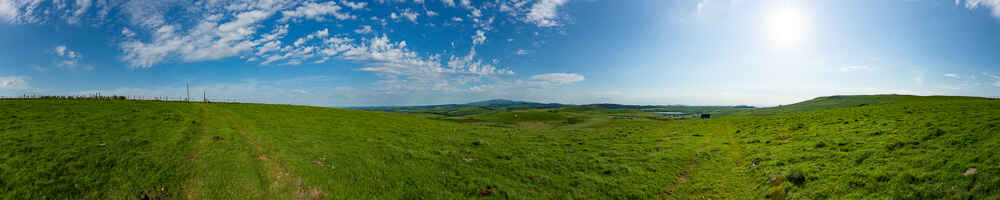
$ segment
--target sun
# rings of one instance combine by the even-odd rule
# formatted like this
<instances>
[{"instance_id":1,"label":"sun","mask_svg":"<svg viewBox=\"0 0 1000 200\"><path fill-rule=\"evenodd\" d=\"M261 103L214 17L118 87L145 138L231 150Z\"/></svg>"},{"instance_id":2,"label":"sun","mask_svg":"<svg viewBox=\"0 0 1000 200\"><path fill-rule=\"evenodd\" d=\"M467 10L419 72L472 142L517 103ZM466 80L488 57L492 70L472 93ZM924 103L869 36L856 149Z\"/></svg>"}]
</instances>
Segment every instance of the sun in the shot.
<instances>
[{"instance_id":1,"label":"sun","mask_svg":"<svg viewBox=\"0 0 1000 200\"><path fill-rule=\"evenodd\" d=\"M782 6L769 13L769 14L765 21L765 33L774 44L780 46L795 46L800 44L807 39L809 28L809 24L805 15L797 8L790 6Z\"/></svg>"}]
</instances>

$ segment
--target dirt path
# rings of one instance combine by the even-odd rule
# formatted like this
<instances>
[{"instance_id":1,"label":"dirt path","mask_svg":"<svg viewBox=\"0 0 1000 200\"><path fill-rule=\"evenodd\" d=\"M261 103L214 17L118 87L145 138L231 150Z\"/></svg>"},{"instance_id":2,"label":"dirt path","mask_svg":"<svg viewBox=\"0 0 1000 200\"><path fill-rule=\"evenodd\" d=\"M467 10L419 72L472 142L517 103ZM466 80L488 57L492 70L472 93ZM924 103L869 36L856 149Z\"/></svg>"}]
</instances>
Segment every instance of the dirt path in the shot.
<instances>
[{"instance_id":1,"label":"dirt path","mask_svg":"<svg viewBox=\"0 0 1000 200\"><path fill-rule=\"evenodd\" d=\"M225 199L255 197L259 199L289 199L298 198L321 199L325 194L318 189L308 187L297 177L288 172L280 159L267 154L268 149L257 142L254 133L254 128L237 115L226 109L226 105L200 104L203 112L202 129L192 147L197 153L187 160L194 163L197 170L192 178L185 182L183 197L187 199Z\"/></svg>"},{"instance_id":2,"label":"dirt path","mask_svg":"<svg viewBox=\"0 0 1000 200\"><path fill-rule=\"evenodd\" d=\"M684 169L674 177L674 181L664 194L661 199L670 199L677 192L678 186L685 183L694 169L697 164L698 154L704 151L705 147L709 141L709 137L701 136L700 135L701 139L697 146L697 150L692 154L687 164L685 164Z\"/></svg>"},{"instance_id":3,"label":"dirt path","mask_svg":"<svg viewBox=\"0 0 1000 200\"><path fill-rule=\"evenodd\" d=\"M310 188L305 185L300 178L291 174L282 163L278 160L268 156L265 152L268 152L265 147L258 144L253 136L247 136L248 128L247 123L241 123L232 119L232 114L227 111L222 111L230 122L238 128L238 134L246 138L249 144L253 146L255 151L260 155L255 157L265 166L265 170L271 182L269 189L273 194L286 194L291 190L295 198L306 199L322 199L325 195L322 191L314 187Z\"/></svg>"},{"instance_id":4,"label":"dirt path","mask_svg":"<svg viewBox=\"0 0 1000 200\"><path fill-rule=\"evenodd\" d=\"M735 136L736 126L732 123L723 123L715 122L703 128L706 132L698 144L694 153L682 172L676 174L674 182L664 194L663 199L744 199L753 197L753 191L747 175L746 166L740 150L739 141Z\"/></svg>"}]
</instances>

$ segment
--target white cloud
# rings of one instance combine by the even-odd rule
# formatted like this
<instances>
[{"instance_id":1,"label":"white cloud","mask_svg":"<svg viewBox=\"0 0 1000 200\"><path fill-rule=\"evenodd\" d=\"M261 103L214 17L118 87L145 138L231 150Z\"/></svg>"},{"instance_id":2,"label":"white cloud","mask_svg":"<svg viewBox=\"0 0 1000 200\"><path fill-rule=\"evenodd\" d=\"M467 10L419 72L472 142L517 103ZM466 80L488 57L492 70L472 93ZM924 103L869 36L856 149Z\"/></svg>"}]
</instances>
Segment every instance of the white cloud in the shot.
<instances>
[{"instance_id":1,"label":"white cloud","mask_svg":"<svg viewBox=\"0 0 1000 200\"><path fill-rule=\"evenodd\" d=\"M17 76L0 76L0 89L15 90L28 89L29 87L27 80L26 82L27 77Z\"/></svg>"},{"instance_id":2,"label":"white cloud","mask_svg":"<svg viewBox=\"0 0 1000 200\"><path fill-rule=\"evenodd\" d=\"M951 73L947 73L942 76L953 78L959 79L960 77L959 75Z\"/></svg>"},{"instance_id":3,"label":"white cloud","mask_svg":"<svg viewBox=\"0 0 1000 200\"><path fill-rule=\"evenodd\" d=\"M54 50L58 56L63 57L69 59L77 59L81 57L77 52L70 50L64 45L60 45L56 47L55 46Z\"/></svg>"},{"instance_id":4,"label":"white cloud","mask_svg":"<svg viewBox=\"0 0 1000 200\"><path fill-rule=\"evenodd\" d=\"M560 24L554 19L558 17L558 13L557 9L561 6L570 0L541 0L533 5L530 10L526 17L526 22L534 23L541 27L548 27L557 26Z\"/></svg>"},{"instance_id":5,"label":"white cloud","mask_svg":"<svg viewBox=\"0 0 1000 200\"><path fill-rule=\"evenodd\" d=\"M304 37L298 39L292 44L296 47L298 47L307 42L314 39L323 39L329 36L329 32L327 27L322 30L320 30L314 33L312 33Z\"/></svg>"},{"instance_id":6,"label":"white cloud","mask_svg":"<svg viewBox=\"0 0 1000 200\"><path fill-rule=\"evenodd\" d=\"M130 38L135 37L137 34L129 29L127 28L123 28L121 32L121 34L123 37Z\"/></svg>"},{"instance_id":7,"label":"white cloud","mask_svg":"<svg viewBox=\"0 0 1000 200\"><path fill-rule=\"evenodd\" d=\"M966 0L965 5L966 8L971 9L975 9L979 7L984 7L991 10L991 14L996 18L1000 18L1000 0ZM956 5L960 4L960 0L955 0Z\"/></svg>"},{"instance_id":8,"label":"white cloud","mask_svg":"<svg viewBox=\"0 0 1000 200\"><path fill-rule=\"evenodd\" d=\"M348 7L349 7L355 10L364 9L364 8L367 4L367 2L356 2L344 1L342 0L341 3Z\"/></svg>"},{"instance_id":9,"label":"white cloud","mask_svg":"<svg viewBox=\"0 0 1000 200\"><path fill-rule=\"evenodd\" d=\"M471 1L469 0L460 0L460 2L462 6L462 7L466 8L470 8L470 9L474 7L471 5Z\"/></svg>"},{"instance_id":10,"label":"white cloud","mask_svg":"<svg viewBox=\"0 0 1000 200\"><path fill-rule=\"evenodd\" d=\"M863 70L870 70L872 69L868 66L860 65L855 65L853 66L848 66L840 68L840 71L845 72L849 72Z\"/></svg>"},{"instance_id":11,"label":"white cloud","mask_svg":"<svg viewBox=\"0 0 1000 200\"><path fill-rule=\"evenodd\" d=\"M417 20L418 16L419 18L419 13L411 11L410 9L404 9L401 14L404 17L413 23L418 23ZM395 19L398 17L393 17L391 18ZM395 16L395 13L393 13L393 16Z\"/></svg>"},{"instance_id":12,"label":"white cloud","mask_svg":"<svg viewBox=\"0 0 1000 200\"><path fill-rule=\"evenodd\" d=\"M360 34L368 34L372 32L373 31L371 26L367 25L363 25L362 28L361 28L354 30L355 33Z\"/></svg>"},{"instance_id":13,"label":"white cloud","mask_svg":"<svg viewBox=\"0 0 1000 200\"><path fill-rule=\"evenodd\" d=\"M14 1L6 0L3 1L0 1L0 20L9 21L7 22L12 21L17 18L18 14L19 15L17 6Z\"/></svg>"},{"instance_id":14,"label":"white cloud","mask_svg":"<svg viewBox=\"0 0 1000 200\"><path fill-rule=\"evenodd\" d=\"M995 79L996 79L1000 80L1000 75L997 75L989 73L983 72L982 74L985 76Z\"/></svg>"},{"instance_id":15,"label":"white cloud","mask_svg":"<svg viewBox=\"0 0 1000 200\"><path fill-rule=\"evenodd\" d=\"M72 14L72 16L67 17L67 22L70 24L75 24L79 22L80 21L80 17L86 13L91 6L91 0L76 0L75 3L75 9L76 9Z\"/></svg>"},{"instance_id":16,"label":"white cloud","mask_svg":"<svg viewBox=\"0 0 1000 200\"><path fill-rule=\"evenodd\" d=\"M1000 75L989 73L984 72L982 73L985 77L986 76L994 80L991 81L993 81L992 85L996 87L1000 87Z\"/></svg>"},{"instance_id":17,"label":"white cloud","mask_svg":"<svg viewBox=\"0 0 1000 200\"><path fill-rule=\"evenodd\" d=\"M454 7L456 5L454 1L455 0L441 0L443 4L447 5L445 6Z\"/></svg>"},{"instance_id":18,"label":"white cloud","mask_svg":"<svg viewBox=\"0 0 1000 200\"><path fill-rule=\"evenodd\" d=\"M15 24L22 23L37 23L43 20L34 14L38 11L39 7L45 0L0 0L0 20Z\"/></svg>"},{"instance_id":19,"label":"white cloud","mask_svg":"<svg viewBox=\"0 0 1000 200\"><path fill-rule=\"evenodd\" d=\"M476 35L475 35L472 37L474 46L475 45L479 45L485 42L486 40L485 32L481 30L476 30Z\"/></svg>"},{"instance_id":20,"label":"white cloud","mask_svg":"<svg viewBox=\"0 0 1000 200\"><path fill-rule=\"evenodd\" d=\"M183 62L191 62L222 59L235 56L247 52L260 45L270 43L269 38L265 35L259 40L253 39L261 22L272 16L285 5L280 2L268 1L242 4L238 3L222 5L203 5L203 15L196 24L188 30L184 30L182 25L168 24L163 17L155 14L147 20L141 20L136 23L149 29L152 41L146 42L135 39L128 39L120 45L124 55L120 58L133 67L148 68L165 60L170 56L178 56ZM134 12L148 11L143 8ZM222 20L229 19L228 23ZM159 12L154 10L149 12Z\"/></svg>"},{"instance_id":21,"label":"white cloud","mask_svg":"<svg viewBox=\"0 0 1000 200\"><path fill-rule=\"evenodd\" d=\"M45 22L46 18L61 18L80 17L80 22L96 21L87 17L108 15L124 18L112 27L96 24L92 26L115 30L114 39L121 51L119 59L130 67L147 68L170 62L194 62L238 58L249 63L287 65L296 65L304 63L327 63L339 61L357 65L356 70L374 73L380 81L376 83L380 92L427 90L442 91L464 91L474 84L482 85L501 79L510 79L514 72L501 66L500 59L482 59L476 56L476 46L487 42L486 32L492 32L496 9L519 13L512 19L495 19L503 23L527 21L528 13L536 17L526 26L557 26L557 9L568 0L546 0L536 3L524 0L485 2L465 0L442 0L445 5L464 9L470 13L449 16L441 20L458 22L467 21L475 34L471 36L471 47L467 55L457 55L449 50L439 51L431 49L426 55L423 48L408 47L405 40L391 40L386 36L358 36L376 32L372 26L383 26L388 32L392 31L383 15L370 16L368 6L374 1L332 1L326 2L279 0L249 1L134 0L115 3L104 0L60 0L54 3L43 0L0 0L0 19L13 23ZM331 34L326 28L300 38L285 38L289 33L289 23L301 20L346 20L360 18L368 24L354 27L342 27L349 24L338 24ZM89 69L94 66L79 63L83 55L64 45L48 50L59 56L58 65ZM398 10L390 18L418 23L420 15L437 16L442 14L426 8L415 7ZM553 84L557 82L531 79L523 82ZM48 8L50 4L64 7L56 9ZM517 54L532 53L521 49ZM301 88L315 95L317 91ZM107 14L109 7L116 13ZM47 70L37 66L38 71Z\"/></svg>"},{"instance_id":22,"label":"white cloud","mask_svg":"<svg viewBox=\"0 0 1000 200\"><path fill-rule=\"evenodd\" d=\"M79 53L75 51L71 50L65 45L61 45L54 47L52 51L60 58L56 61L56 65L63 68L70 69L74 69L80 66L80 61L83 56ZM93 70L93 66L88 65L81 68L88 70Z\"/></svg>"},{"instance_id":23,"label":"white cloud","mask_svg":"<svg viewBox=\"0 0 1000 200\"><path fill-rule=\"evenodd\" d=\"M355 19L356 16L341 12L342 8L332 1L323 3L305 2L300 6L293 10L285 11L281 12L283 16L279 21L287 21L291 19L302 17L309 19L320 21L325 21L324 16L331 15L340 20Z\"/></svg>"},{"instance_id":24,"label":"white cloud","mask_svg":"<svg viewBox=\"0 0 1000 200\"><path fill-rule=\"evenodd\" d=\"M270 53L261 57L263 65L285 61L284 65L296 65L304 62L325 63L330 57L363 64L357 70L375 73L380 79L376 84L381 92L395 93L413 91L456 91L463 87L466 82L459 81L456 76L468 75L485 76L512 75L514 72L474 58L474 51L464 57L458 57L452 56L445 67L439 54L422 56L408 48L405 41L392 41L384 35L357 41L350 38L340 37L331 37L324 40L321 44L315 45L309 42L309 36L301 38L297 45L275 48L278 53Z\"/></svg>"},{"instance_id":25,"label":"white cloud","mask_svg":"<svg viewBox=\"0 0 1000 200\"><path fill-rule=\"evenodd\" d=\"M52 1L46 0L0 0L0 21L8 22L13 24L30 23L41 23L57 18L64 19L67 24L79 24L88 13L96 13L96 18L88 20L98 22L104 22L105 18L113 7L127 3L114 2L110 3L106 0L56 0ZM97 12L90 12L95 10Z\"/></svg>"},{"instance_id":26,"label":"white cloud","mask_svg":"<svg viewBox=\"0 0 1000 200\"><path fill-rule=\"evenodd\" d=\"M558 85L562 85L567 84L583 81L586 79L583 75L572 73L548 73L546 74L540 74L531 76L531 79L550 82Z\"/></svg>"},{"instance_id":27,"label":"white cloud","mask_svg":"<svg viewBox=\"0 0 1000 200\"><path fill-rule=\"evenodd\" d=\"M517 54L515 55L526 55L531 53L531 51L522 49L518 49L515 53Z\"/></svg>"},{"instance_id":28,"label":"white cloud","mask_svg":"<svg viewBox=\"0 0 1000 200\"><path fill-rule=\"evenodd\" d=\"M479 9L475 8L470 8L470 12L471 16L476 18L481 17L482 17L482 13Z\"/></svg>"}]
</instances>

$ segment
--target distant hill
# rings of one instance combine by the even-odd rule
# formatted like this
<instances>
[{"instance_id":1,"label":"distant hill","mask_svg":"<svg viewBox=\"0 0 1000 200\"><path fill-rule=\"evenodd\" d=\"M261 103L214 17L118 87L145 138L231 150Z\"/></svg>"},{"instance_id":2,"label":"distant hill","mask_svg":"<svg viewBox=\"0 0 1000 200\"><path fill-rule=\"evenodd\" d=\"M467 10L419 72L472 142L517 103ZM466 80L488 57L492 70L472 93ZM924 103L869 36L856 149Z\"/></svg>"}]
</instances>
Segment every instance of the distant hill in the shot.
<instances>
[{"instance_id":1,"label":"distant hill","mask_svg":"<svg viewBox=\"0 0 1000 200\"><path fill-rule=\"evenodd\" d=\"M891 94L885 94L881 95L842 95L819 97L809 100L793 104L773 107L751 109L735 114L756 115L770 115L781 114L838 108L857 107L869 106L914 101L937 101L943 99L950 99L956 97L942 96L919 96ZM960 97L963 98L979 98L977 97Z\"/></svg>"},{"instance_id":2,"label":"distant hill","mask_svg":"<svg viewBox=\"0 0 1000 200\"><path fill-rule=\"evenodd\" d=\"M483 107L498 106L521 105L528 104L542 104L540 103L521 101L516 101L504 99L494 99L492 100L481 101L464 104L462 105L473 106L479 106Z\"/></svg>"},{"instance_id":3,"label":"distant hill","mask_svg":"<svg viewBox=\"0 0 1000 200\"><path fill-rule=\"evenodd\" d=\"M437 114L451 116L460 116L487 113L531 109L558 108L576 105L552 103L542 103L522 101L517 101L502 99L494 99L463 104L423 105L425 106L389 106L367 107L355 107L351 109L374 111L399 112L416 113L422 113Z\"/></svg>"},{"instance_id":4,"label":"distant hill","mask_svg":"<svg viewBox=\"0 0 1000 200\"><path fill-rule=\"evenodd\" d=\"M709 113L726 115L727 114L745 111L754 108L749 106L697 106L675 105L631 105L606 103L582 105L551 103L543 103L502 99L495 99L462 104L454 104L411 106L387 106L365 107L353 107L349 109L391 112L416 113L436 114L450 116L463 116L490 113L534 109L565 108L573 108L577 110L642 110L652 112L663 112L670 111L688 113Z\"/></svg>"}]
</instances>

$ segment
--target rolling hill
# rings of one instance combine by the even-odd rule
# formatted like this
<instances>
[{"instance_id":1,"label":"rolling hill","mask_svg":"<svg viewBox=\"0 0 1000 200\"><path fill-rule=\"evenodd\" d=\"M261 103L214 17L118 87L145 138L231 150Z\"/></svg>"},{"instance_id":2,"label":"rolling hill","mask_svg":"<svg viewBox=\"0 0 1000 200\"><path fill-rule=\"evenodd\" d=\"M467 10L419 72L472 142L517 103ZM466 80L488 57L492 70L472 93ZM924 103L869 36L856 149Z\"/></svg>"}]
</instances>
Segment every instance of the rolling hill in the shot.
<instances>
[{"instance_id":1,"label":"rolling hill","mask_svg":"<svg viewBox=\"0 0 1000 200\"><path fill-rule=\"evenodd\" d=\"M531 109L475 114L469 118L503 124L554 122L567 125L551 128L500 126L429 119L419 115L301 106L248 104L99 100L0 100L0 199L410 199L419 198L442 199L776 199L988 199L1000 197L1000 154L992 153L1000 148L1000 100L964 97L880 96L843 96L820 98L774 110L755 109L749 114L701 120L646 120L639 118L611 118L623 114L650 114L642 110L578 109L574 107ZM495 102L501 106L510 106L510 102ZM575 117L580 125L569 123Z\"/></svg>"}]
</instances>

